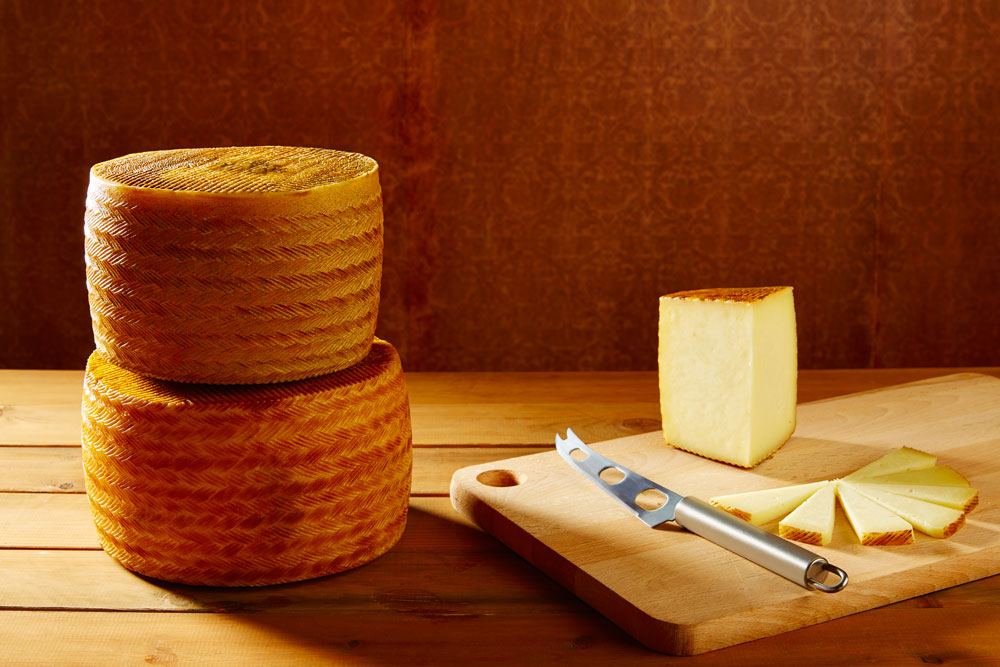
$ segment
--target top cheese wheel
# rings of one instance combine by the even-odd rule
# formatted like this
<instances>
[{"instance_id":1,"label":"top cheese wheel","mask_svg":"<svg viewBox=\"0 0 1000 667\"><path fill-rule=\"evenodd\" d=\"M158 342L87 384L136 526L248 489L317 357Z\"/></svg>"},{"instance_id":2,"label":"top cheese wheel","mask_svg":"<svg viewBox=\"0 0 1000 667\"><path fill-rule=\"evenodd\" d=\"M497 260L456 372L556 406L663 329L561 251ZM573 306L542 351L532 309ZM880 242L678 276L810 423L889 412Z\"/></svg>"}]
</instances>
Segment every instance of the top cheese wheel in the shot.
<instances>
[{"instance_id":1,"label":"top cheese wheel","mask_svg":"<svg viewBox=\"0 0 1000 667\"><path fill-rule=\"evenodd\" d=\"M95 165L91 170L85 222L88 290L96 347L108 360L124 368L156 378L186 382L238 384L297 380L344 369L363 359L371 347L377 316L383 250L382 205L377 163L364 155L324 149L265 146L168 150L132 154Z\"/></svg>"}]
</instances>

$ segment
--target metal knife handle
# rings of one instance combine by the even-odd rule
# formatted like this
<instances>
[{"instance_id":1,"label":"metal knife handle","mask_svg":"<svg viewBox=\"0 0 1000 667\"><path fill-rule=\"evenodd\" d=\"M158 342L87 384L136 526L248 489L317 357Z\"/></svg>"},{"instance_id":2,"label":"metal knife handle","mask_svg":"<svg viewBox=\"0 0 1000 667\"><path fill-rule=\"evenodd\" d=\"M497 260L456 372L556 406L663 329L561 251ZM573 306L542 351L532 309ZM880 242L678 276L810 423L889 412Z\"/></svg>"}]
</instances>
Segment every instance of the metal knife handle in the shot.
<instances>
[{"instance_id":1,"label":"metal knife handle","mask_svg":"<svg viewBox=\"0 0 1000 667\"><path fill-rule=\"evenodd\" d=\"M752 525L693 496L687 496L675 507L676 522L685 528L803 587L831 593L844 589L848 582L848 575L841 569L831 564L824 558L787 540ZM826 584L820 578L824 571L840 577L834 584Z\"/></svg>"}]
</instances>

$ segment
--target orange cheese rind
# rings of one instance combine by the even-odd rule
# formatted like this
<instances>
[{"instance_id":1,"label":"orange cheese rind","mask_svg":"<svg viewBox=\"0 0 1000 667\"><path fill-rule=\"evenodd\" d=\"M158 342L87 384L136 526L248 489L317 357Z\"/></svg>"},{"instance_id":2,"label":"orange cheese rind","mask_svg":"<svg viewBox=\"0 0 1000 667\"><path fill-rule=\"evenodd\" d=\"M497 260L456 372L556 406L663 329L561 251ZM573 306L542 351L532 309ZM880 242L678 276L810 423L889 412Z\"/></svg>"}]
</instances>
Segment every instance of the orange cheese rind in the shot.
<instances>
[{"instance_id":1,"label":"orange cheese rind","mask_svg":"<svg viewBox=\"0 0 1000 667\"><path fill-rule=\"evenodd\" d=\"M802 530L779 525L779 536L785 539L815 545L822 545L822 533L815 531Z\"/></svg>"},{"instance_id":2,"label":"orange cheese rind","mask_svg":"<svg viewBox=\"0 0 1000 667\"><path fill-rule=\"evenodd\" d=\"M681 291L661 296L660 299L687 299L703 301L721 301L737 303L755 303L781 291L794 289L789 286L770 286L766 287L711 288Z\"/></svg>"},{"instance_id":3,"label":"orange cheese rind","mask_svg":"<svg viewBox=\"0 0 1000 667\"><path fill-rule=\"evenodd\" d=\"M89 298L96 348L109 360L129 370L167 380L218 384L283 382L325 374L352 366L366 355L374 337L382 272L383 218L377 163L363 155L329 150L267 146L262 147L189 149L132 154L93 166L85 219L85 247Z\"/></svg>"},{"instance_id":4,"label":"orange cheese rind","mask_svg":"<svg viewBox=\"0 0 1000 667\"><path fill-rule=\"evenodd\" d=\"M836 490L836 501L844 511L860 543L869 546L892 546L912 544L914 528L932 537L949 538L966 524L966 515L979 504L979 494L964 478L945 466L936 465L936 457L912 448L904 447L890 452L859 470L863 471L886 461L894 467L903 466L902 471L882 477L859 477L854 473L830 482ZM778 524L778 533L782 538L817 545L823 545L823 533L794 525L793 516L805 509L802 504ZM734 507L737 503L729 499L748 495L763 496L770 492L777 497L799 485L710 498L711 504L748 522L755 518L744 508ZM951 479L952 484L909 484L910 478L920 483ZM925 467L912 468L914 461ZM831 527L834 516L830 513L829 519ZM851 498L843 497L850 491Z\"/></svg>"},{"instance_id":5,"label":"orange cheese rind","mask_svg":"<svg viewBox=\"0 0 1000 667\"><path fill-rule=\"evenodd\" d=\"M884 533L870 534L864 534L861 539L861 544L868 546L898 546L912 544L914 541L913 530L908 531L897 531Z\"/></svg>"},{"instance_id":6,"label":"orange cheese rind","mask_svg":"<svg viewBox=\"0 0 1000 667\"><path fill-rule=\"evenodd\" d=\"M342 372L297 382L256 386L193 385L155 380L115 366L96 351L89 359L84 388L82 446L87 491L102 547L127 568L150 577L195 585L250 586L274 584L326 575L363 564L387 551L400 538L406 521L412 466L410 415L399 357L390 345L377 339L363 362Z\"/></svg>"}]
</instances>

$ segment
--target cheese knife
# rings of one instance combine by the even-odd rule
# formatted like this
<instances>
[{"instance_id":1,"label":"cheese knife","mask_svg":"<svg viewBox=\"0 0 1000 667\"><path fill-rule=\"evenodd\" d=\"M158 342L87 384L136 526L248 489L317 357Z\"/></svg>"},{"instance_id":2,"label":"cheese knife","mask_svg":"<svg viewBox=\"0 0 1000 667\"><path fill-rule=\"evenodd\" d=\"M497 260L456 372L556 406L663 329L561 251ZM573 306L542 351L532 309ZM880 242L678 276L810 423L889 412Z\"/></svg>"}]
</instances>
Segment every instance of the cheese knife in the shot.
<instances>
[{"instance_id":1,"label":"cheese knife","mask_svg":"<svg viewBox=\"0 0 1000 667\"><path fill-rule=\"evenodd\" d=\"M604 491L621 502L650 528L670 521L805 588L833 594L844 589L849 581L847 573L824 558L800 546L748 523L693 496L682 496L601 455L585 444L570 428L565 438L556 434L555 445L561 457ZM645 493L656 502L638 501ZM828 573L837 578L833 583L826 583Z\"/></svg>"}]
</instances>

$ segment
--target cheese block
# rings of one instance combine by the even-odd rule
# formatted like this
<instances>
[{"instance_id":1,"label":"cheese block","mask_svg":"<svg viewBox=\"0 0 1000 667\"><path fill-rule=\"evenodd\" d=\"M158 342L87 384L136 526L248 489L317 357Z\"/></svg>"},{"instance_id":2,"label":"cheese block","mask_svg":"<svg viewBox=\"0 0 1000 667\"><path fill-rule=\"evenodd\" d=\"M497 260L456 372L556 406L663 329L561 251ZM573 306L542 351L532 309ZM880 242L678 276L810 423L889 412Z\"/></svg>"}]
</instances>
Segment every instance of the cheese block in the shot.
<instances>
[{"instance_id":1,"label":"cheese block","mask_svg":"<svg viewBox=\"0 0 1000 667\"><path fill-rule=\"evenodd\" d=\"M824 481L720 496L709 499L711 504L755 525L761 525L786 515L793 510L820 488L828 483Z\"/></svg>"},{"instance_id":2,"label":"cheese block","mask_svg":"<svg viewBox=\"0 0 1000 667\"><path fill-rule=\"evenodd\" d=\"M699 290L674 293L660 298L659 333L659 385L664 438L668 444L716 460L744 467L752 467L778 449L791 435L796 425L797 357L795 315L791 286Z\"/></svg>"},{"instance_id":3,"label":"cheese block","mask_svg":"<svg viewBox=\"0 0 1000 667\"><path fill-rule=\"evenodd\" d=\"M913 527L909 522L863 495L849 485L839 481L836 485L836 492L841 505L859 541L864 545L889 546L911 544L913 540Z\"/></svg>"},{"instance_id":4,"label":"cheese block","mask_svg":"<svg viewBox=\"0 0 1000 667\"><path fill-rule=\"evenodd\" d=\"M860 490L865 491L887 492L949 507L960 510L967 514L978 504L978 493L976 489L966 486L945 486L894 484L873 484L865 482L855 484Z\"/></svg>"},{"instance_id":5,"label":"cheese block","mask_svg":"<svg viewBox=\"0 0 1000 667\"><path fill-rule=\"evenodd\" d=\"M911 470L880 476L865 478L865 482L884 484L919 485L958 486L970 486L969 482L960 474L945 466L933 466L933 467Z\"/></svg>"},{"instance_id":6,"label":"cheese block","mask_svg":"<svg viewBox=\"0 0 1000 667\"><path fill-rule=\"evenodd\" d=\"M843 484L854 489L904 519L922 532L935 537L949 537L965 524L965 513L959 510L928 502L866 487Z\"/></svg>"},{"instance_id":7,"label":"cheese block","mask_svg":"<svg viewBox=\"0 0 1000 667\"><path fill-rule=\"evenodd\" d=\"M362 155L322 149L263 146L169 150L133 154L97 164L91 169L85 219L85 248L88 292L96 347L106 359L121 367L161 379L202 383L263 383L296 380L347 368L365 357L373 341L382 271L383 225L381 194L375 160Z\"/></svg>"},{"instance_id":8,"label":"cheese block","mask_svg":"<svg viewBox=\"0 0 1000 667\"><path fill-rule=\"evenodd\" d=\"M408 402L400 361L393 347L377 338L365 360L347 370L297 382L251 386L190 385L157 380L120 368L95 351L88 361L84 387L82 440L86 487L100 540L105 551L129 569L154 578L195 585L240 586L275 584L330 574L366 563L389 549L400 537L405 526L411 478L411 432Z\"/></svg>"},{"instance_id":9,"label":"cheese block","mask_svg":"<svg viewBox=\"0 0 1000 667\"><path fill-rule=\"evenodd\" d=\"M876 460L849 474L845 479L850 480L858 480L933 467L936 463L936 456L907 447L893 450Z\"/></svg>"},{"instance_id":10,"label":"cheese block","mask_svg":"<svg viewBox=\"0 0 1000 667\"><path fill-rule=\"evenodd\" d=\"M784 538L810 544L825 545L831 541L835 522L835 482L826 482L823 487L814 493L779 523L779 535Z\"/></svg>"}]
</instances>

